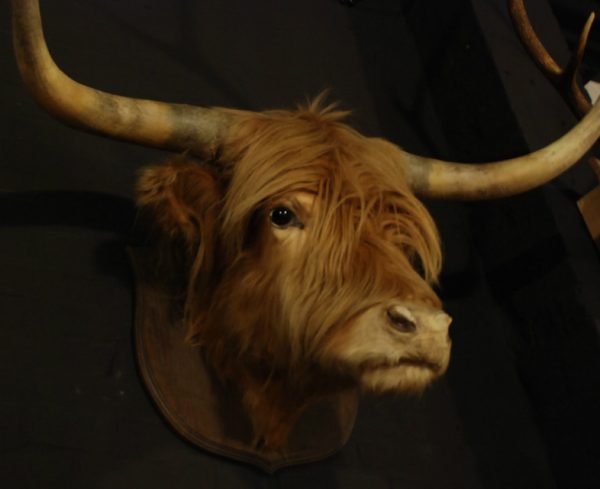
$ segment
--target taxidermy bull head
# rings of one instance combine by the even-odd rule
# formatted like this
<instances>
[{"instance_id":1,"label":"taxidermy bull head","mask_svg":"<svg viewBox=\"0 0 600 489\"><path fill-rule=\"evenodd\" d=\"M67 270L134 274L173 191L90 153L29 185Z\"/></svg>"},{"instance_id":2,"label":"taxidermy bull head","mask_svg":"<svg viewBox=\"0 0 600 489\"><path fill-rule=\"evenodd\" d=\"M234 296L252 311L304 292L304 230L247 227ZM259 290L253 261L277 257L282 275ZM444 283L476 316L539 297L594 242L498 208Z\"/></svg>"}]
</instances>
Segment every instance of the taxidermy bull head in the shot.
<instances>
[{"instance_id":1,"label":"taxidermy bull head","mask_svg":"<svg viewBox=\"0 0 600 489\"><path fill-rule=\"evenodd\" d=\"M600 135L600 108L595 107L575 128L550 146L521 158L485 164L452 163L409 154L390 142L361 135L343 123L344 113L323 105L321 98L294 111L252 112L219 108L203 108L127 98L101 92L75 82L56 67L45 46L37 0L13 0L15 49L22 76L39 103L63 121L112 137L187 154L142 171L137 190L139 206L151 215L163 238L164 251L182 253L186 285L184 316L188 340L202 349L208 360L224 379L236 382L257 441L270 449L280 449L301 412L323 397L354 385L368 391L419 392L446 370L450 358L449 316L443 312L440 300L433 289L441 266L440 242L433 220L415 195L437 198L486 199L516 194L545 183L577 162Z\"/></svg>"}]
</instances>

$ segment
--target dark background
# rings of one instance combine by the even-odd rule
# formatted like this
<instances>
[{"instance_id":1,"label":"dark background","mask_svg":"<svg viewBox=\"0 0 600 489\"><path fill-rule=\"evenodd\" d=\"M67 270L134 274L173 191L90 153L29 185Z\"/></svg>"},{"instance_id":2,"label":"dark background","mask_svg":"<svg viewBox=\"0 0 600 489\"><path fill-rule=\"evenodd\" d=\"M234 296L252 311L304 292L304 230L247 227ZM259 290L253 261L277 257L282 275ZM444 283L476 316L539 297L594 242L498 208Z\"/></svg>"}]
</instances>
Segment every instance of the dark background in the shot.
<instances>
[{"instance_id":1,"label":"dark background","mask_svg":"<svg viewBox=\"0 0 600 489\"><path fill-rule=\"evenodd\" d=\"M518 197L483 203L426 202L442 230L446 258L441 294L453 318L453 359L446 377L419 399L384 397L363 399L353 437L338 455L323 462L283 470L272 476L192 448L171 431L152 406L136 372L132 342L132 281L125 251L135 214L131 199L137 169L165 158L163 153L74 131L40 111L22 87L11 52L8 2L0 3L0 479L2 488L76 487L95 488L167 487L240 488L588 488L600 487L600 351L600 262L574 202L597 184L585 163L540 189ZM488 161L524 153L550 142L574 124L573 116L525 55L511 28L504 0L363 0L350 8L335 0L282 1L278 0L56 0L41 2L49 45L59 65L75 79L103 90L131 96L203 105L218 105L254 109L289 107L330 87L331 98L354 110L351 123L367 134L383 136L416 153L464 161ZM527 0L530 14L551 52L564 62L569 54L560 26L569 40L587 15L587 2L554 2L554 11L546 0ZM593 48L585 73L595 74Z\"/></svg>"}]
</instances>

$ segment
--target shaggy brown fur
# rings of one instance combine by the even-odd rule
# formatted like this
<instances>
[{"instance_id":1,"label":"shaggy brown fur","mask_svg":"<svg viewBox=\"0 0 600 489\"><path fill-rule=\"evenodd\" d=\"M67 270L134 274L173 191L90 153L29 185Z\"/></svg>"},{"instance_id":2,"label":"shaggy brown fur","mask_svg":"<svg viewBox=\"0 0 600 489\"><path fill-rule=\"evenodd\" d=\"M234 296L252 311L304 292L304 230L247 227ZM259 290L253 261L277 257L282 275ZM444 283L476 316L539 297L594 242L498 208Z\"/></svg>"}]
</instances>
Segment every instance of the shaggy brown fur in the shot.
<instances>
[{"instance_id":1,"label":"shaggy brown fur","mask_svg":"<svg viewBox=\"0 0 600 489\"><path fill-rule=\"evenodd\" d=\"M378 313L371 338L364 316L391 301L410 301L427 311L440 309L440 302L430 286L435 282L442 263L438 233L429 214L408 188L403 173L399 148L384 140L364 137L340 121L347 114L320 106L320 99L296 111L236 112L237 117L216 160L205 164L179 159L142 171L138 186L138 204L149 210L167 239L166 247L181 241L188 258L185 316L190 342L203 348L207 357L224 378L240 387L245 406L253 422L257 441L274 450L282 445L302 410L324 396L361 383L361 378L385 376L395 368L393 379L370 381L366 388L388 390L420 390L447 365L447 332L403 335L381 330ZM303 226L275 230L269 220L269 210L282 205L294 209ZM438 362L426 360L435 348ZM389 353L386 342L394 346Z\"/></svg>"}]
</instances>

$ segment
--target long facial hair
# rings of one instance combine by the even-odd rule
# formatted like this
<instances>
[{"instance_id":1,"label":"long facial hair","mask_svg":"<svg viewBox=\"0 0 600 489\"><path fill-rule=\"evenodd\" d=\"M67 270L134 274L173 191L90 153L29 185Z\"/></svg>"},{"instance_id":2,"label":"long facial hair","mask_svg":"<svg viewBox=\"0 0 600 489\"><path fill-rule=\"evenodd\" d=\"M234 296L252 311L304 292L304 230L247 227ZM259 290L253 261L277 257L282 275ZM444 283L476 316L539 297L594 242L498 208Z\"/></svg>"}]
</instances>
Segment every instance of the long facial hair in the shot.
<instances>
[{"instance_id":1,"label":"long facial hair","mask_svg":"<svg viewBox=\"0 0 600 489\"><path fill-rule=\"evenodd\" d=\"M271 111L260 113L239 113L225 143L218 162L225 189L214 237L213 256L207 256L207 246L191 267L186 319L191 342L204 347L211 360L225 371L237 363L262 365L271 370L285 369L287 374L299 376L322 357L332 333L362 311L390 297L412 298L439 307L439 300L430 287L437 279L441 264L439 237L431 216L409 189L400 162L402 155L396 146L384 140L364 137L340 121L348 114L322 105L318 100L295 111ZM295 192L314 194L316 204L306 226L303 246L292 258L281 251L269 228L267 210L280 199ZM200 279L207 260L211 260L212 280Z\"/></svg>"}]
</instances>

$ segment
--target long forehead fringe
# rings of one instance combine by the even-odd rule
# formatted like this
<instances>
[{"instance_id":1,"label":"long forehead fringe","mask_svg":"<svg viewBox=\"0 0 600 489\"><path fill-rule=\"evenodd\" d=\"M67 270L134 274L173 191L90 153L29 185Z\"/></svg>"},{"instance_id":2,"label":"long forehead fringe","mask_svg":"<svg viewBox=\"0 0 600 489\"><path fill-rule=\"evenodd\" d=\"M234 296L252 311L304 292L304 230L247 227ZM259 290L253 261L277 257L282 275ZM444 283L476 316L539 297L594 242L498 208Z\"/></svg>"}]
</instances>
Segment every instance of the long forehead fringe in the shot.
<instances>
[{"instance_id":1,"label":"long forehead fringe","mask_svg":"<svg viewBox=\"0 0 600 489\"><path fill-rule=\"evenodd\" d=\"M414 196L407 183L404 172L404 153L395 145L382 139L365 137L343 122L350 112L338 110L337 104L326 104L326 92L298 107L295 111L275 110L258 113L241 112L225 141L222 157L224 164L235 166L227 192L222 220L224 233L237 251L241 248L250 218L257 210L289 192L306 191L316 194L327 201L326 215L320 216L323 220L336 219L336 210L351 201L353 209L358 209L358 222L364 221L368 215L379 214L382 219L391 219L389 227L395 227L407 255L417 260L427 280L435 282L441 266L441 250L436 226L423 204Z\"/></svg>"}]
</instances>

